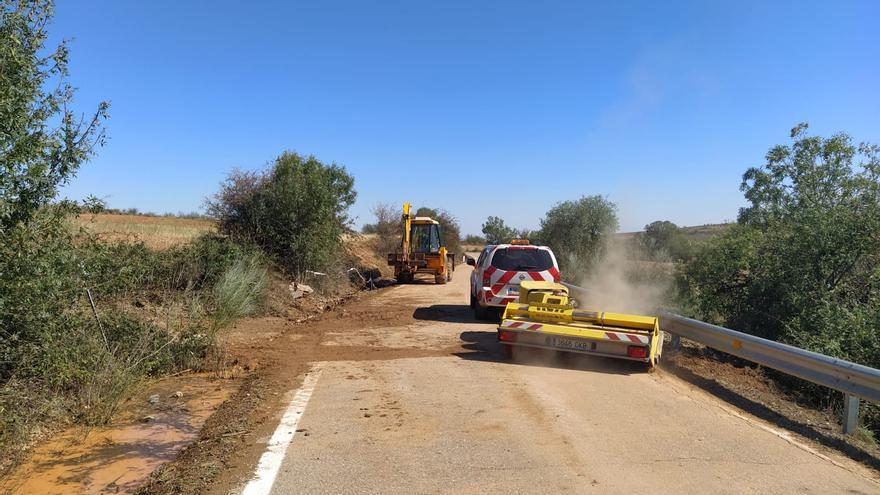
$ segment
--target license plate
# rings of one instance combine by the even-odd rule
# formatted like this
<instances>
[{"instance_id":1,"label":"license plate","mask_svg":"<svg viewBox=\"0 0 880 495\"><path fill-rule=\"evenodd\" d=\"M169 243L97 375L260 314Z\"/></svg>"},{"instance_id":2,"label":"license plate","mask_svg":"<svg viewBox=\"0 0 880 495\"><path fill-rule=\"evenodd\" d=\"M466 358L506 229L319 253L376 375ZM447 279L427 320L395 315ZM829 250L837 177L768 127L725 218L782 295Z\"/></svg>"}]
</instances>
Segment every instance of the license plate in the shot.
<instances>
[{"instance_id":1,"label":"license plate","mask_svg":"<svg viewBox=\"0 0 880 495\"><path fill-rule=\"evenodd\" d=\"M546 340L546 344L555 347L563 349L568 349L584 351L588 351L595 350L595 343L586 341L577 340L554 336L548 336Z\"/></svg>"},{"instance_id":2,"label":"license plate","mask_svg":"<svg viewBox=\"0 0 880 495\"><path fill-rule=\"evenodd\" d=\"M507 291L508 295L518 295L519 293L519 292L517 288L508 288Z\"/></svg>"}]
</instances>

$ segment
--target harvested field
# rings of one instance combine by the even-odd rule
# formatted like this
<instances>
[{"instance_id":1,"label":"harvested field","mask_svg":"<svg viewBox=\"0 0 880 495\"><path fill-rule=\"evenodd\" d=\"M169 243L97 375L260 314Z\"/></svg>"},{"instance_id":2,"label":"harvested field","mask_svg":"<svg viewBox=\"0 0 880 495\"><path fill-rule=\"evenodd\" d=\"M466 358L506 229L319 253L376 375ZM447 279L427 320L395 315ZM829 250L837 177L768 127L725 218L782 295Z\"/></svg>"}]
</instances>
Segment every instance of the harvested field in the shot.
<instances>
[{"instance_id":1,"label":"harvested field","mask_svg":"<svg viewBox=\"0 0 880 495\"><path fill-rule=\"evenodd\" d=\"M203 233L214 231L216 227L213 221L205 219L197 219L157 216L110 214L100 214L94 215L84 214L75 219L74 223L92 233L97 234L109 240L137 240L142 241L150 247L157 249L166 249L172 246L188 242Z\"/></svg>"}]
</instances>

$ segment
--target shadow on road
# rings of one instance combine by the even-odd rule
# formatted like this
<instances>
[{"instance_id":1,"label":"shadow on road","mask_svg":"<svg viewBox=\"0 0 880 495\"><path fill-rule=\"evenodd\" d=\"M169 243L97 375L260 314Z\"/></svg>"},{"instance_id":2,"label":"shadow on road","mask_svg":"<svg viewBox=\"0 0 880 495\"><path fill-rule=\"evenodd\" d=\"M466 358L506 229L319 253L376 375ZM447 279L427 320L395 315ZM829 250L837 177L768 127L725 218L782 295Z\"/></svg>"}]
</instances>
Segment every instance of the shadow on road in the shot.
<instances>
[{"instance_id":1,"label":"shadow on road","mask_svg":"<svg viewBox=\"0 0 880 495\"><path fill-rule=\"evenodd\" d=\"M433 275L427 274L417 274L414 279L410 282L405 283L397 282L396 286L397 285L437 285Z\"/></svg>"},{"instance_id":2,"label":"shadow on road","mask_svg":"<svg viewBox=\"0 0 880 495\"><path fill-rule=\"evenodd\" d=\"M852 459L876 470L880 470L880 460L871 453L858 447L845 442L807 424L781 414L760 403L746 397L728 388L716 381L698 375L689 369L676 365L673 358L661 363L662 369L726 402L755 416L779 427L796 433L840 452Z\"/></svg>"},{"instance_id":3,"label":"shadow on road","mask_svg":"<svg viewBox=\"0 0 880 495\"><path fill-rule=\"evenodd\" d=\"M502 363L506 364L567 369L612 374L638 374L647 372L645 365L637 362L571 353L521 347L514 347L512 359L504 356L498 343L495 331L465 331L460 334L460 339L464 342L461 347L467 351L452 353L459 358L467 360Z\"/></svg>"},{"instance_id":4,"label":"shadow on road","mask_svg":"<svg viewBox=\"0 0 880 495\"><path fill-rule=\"evenodd\" d=\"M460 323L492 323L494 322L475 320L473 310L468 305L444 304L436 304L429 306L416 308L413 314L413 318L420 320L436 321Z\"/></svg>"}]
</instances>

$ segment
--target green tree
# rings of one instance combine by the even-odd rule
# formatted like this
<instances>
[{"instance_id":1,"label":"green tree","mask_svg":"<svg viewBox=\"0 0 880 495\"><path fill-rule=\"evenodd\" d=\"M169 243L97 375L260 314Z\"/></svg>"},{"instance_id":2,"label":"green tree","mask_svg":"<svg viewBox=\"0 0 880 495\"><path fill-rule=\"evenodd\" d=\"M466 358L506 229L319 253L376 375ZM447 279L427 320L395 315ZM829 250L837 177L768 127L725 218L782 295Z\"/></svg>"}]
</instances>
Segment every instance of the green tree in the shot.
<instances>
[{"instance_id":1,"label":"green tree","mask_svg":"<svg viewBox=\"0 0 880 495\"><path fill-rule=\"evenodd\" d=\"M69 181L80 167L105 140L103 123L107 116L108 102L102 102L90 118L79 117L71 108L75 91L68 81L68 43L63 41L50 50L45 49L48 36L46 29L53 16L54 4L49 0L0 1L0 234L21 222L28 222L37 210L56 196L58 188Z\"/></svg>"},{"instance_id":2,"label":"green tree","mask_svg":"<svg viewBox=\"0 0 880 495\"><path fill-rule=\"evenodd\" d=\"M351 221L347 212L356 197L353 177L341 166L323 163L313 156L305 157L289 151L277 157L266 172L256 173L233 171L222 185L220 191L207 202L208 212L218 220L219 230L235 238L256 244L272 256L285 269L295 275L307 270L322 270L328 268L334 259L341 244L341 235L349 229Z\"/></svg>"},{"instance_id":3,"label":"green tree","mask_svg":"<svg viewBox=\"0 0 880 495\"><path fill-rule=\"evenodd\" d=\"M670 259L678 261L688 259L691 255L692 250L691 245L682 232L681 228L672 222L668 221L655 221L645 226L645 231L639 234L638 239L640 245L651 259L658 260L666 260Z\"/></svg>"},{"instance_id":4,"label":"green tree","mask_svg":"<svg viewBox=\"0 0 880 495\"><path fill-rule=\"evenodd\" d=\"M807 135L805 123L792 129L792 144L776 146L768 152L764 166L749 169L743 176L742 189L750 205L740 211L739 225L714 241L688 268L688 275L698 308L705 317L739 330L874 366L880 366L880 335L876 331L880 316L880 210L880 147L867 144L856 146L845 133L826 138Z\"/></svg>"},{"instance_id":5,"label":"green tree","mask_svg":"<svg viewBox=\"0 0 880 495\"><path fill-rule=\"evenodd\" d=\"M461 253L460 227L455 217L448 212L442 209L437 209L426 207L420 207L416 212L416 216L425 216L430 217L439 222L442 234L447 250L451 253Z\"/></svg>"},{"instance_id":6,"label":"green tree","mask_svg":"<svg viewBox=\"0 0 880 495\"><path fill-rule=\"evenodd\" d=\"M522 239L529 240L531 244L539 245L543 243L540 237L540 230L532 230L527 228L523 228L516 232L516 238Z\"/></svg>"},{"instance_id":7,"label":"green tree","mask_svg":"<svg viewBox=\"0 0 880 495\"><path fill-rule=\"evenodd\" d=\"M577 200L561 202L549 210L541 221L539 240L553 249L563 269L563 276L570 272L572 276L585 273L596 259L601 255L607 236L618 229L617 209L614 203L598 195L581 197Z\"/></svg>"},{"instance_id":8,"label":"green tree","mask_svg":"<svg viewBox=\"0 0 880 495\"><path fill-rule=\"evenodd\" d=\"M481 230L488 244L495 244L508 243L517 236L517 232L514 228L507 226L502 218L494 216L489 216L483 225Z\"/></svg>"}]
</instances>

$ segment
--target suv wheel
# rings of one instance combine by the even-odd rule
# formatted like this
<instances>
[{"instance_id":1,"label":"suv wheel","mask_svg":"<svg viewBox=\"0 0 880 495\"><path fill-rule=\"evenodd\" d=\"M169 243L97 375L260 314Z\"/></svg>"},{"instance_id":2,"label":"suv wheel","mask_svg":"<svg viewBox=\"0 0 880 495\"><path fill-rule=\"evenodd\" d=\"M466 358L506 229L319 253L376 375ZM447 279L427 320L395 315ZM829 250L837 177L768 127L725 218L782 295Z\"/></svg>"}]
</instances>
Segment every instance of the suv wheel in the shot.
<instances>
[{"instance_id":1,"label":"suv wheel","mask_svg":"<svg viewBox=\"0 0 880 495\"><path fill-rule=\"evenodd\" d=\"M488 308L485 308L476 303L474 307L474 315L477 320L486 320L490 319L489 312Z\"/></svg>"},{"instance_id":2,"label":"suv wheel","mask_svg":"<svg viewBox=\"0 0 880 495\"><path fill-rule=\"evenodd\" d=\"M506 344L499 344L501 354L504 359L509 360L513 359L513 346Z\"/></svg>"}]
</instances>

